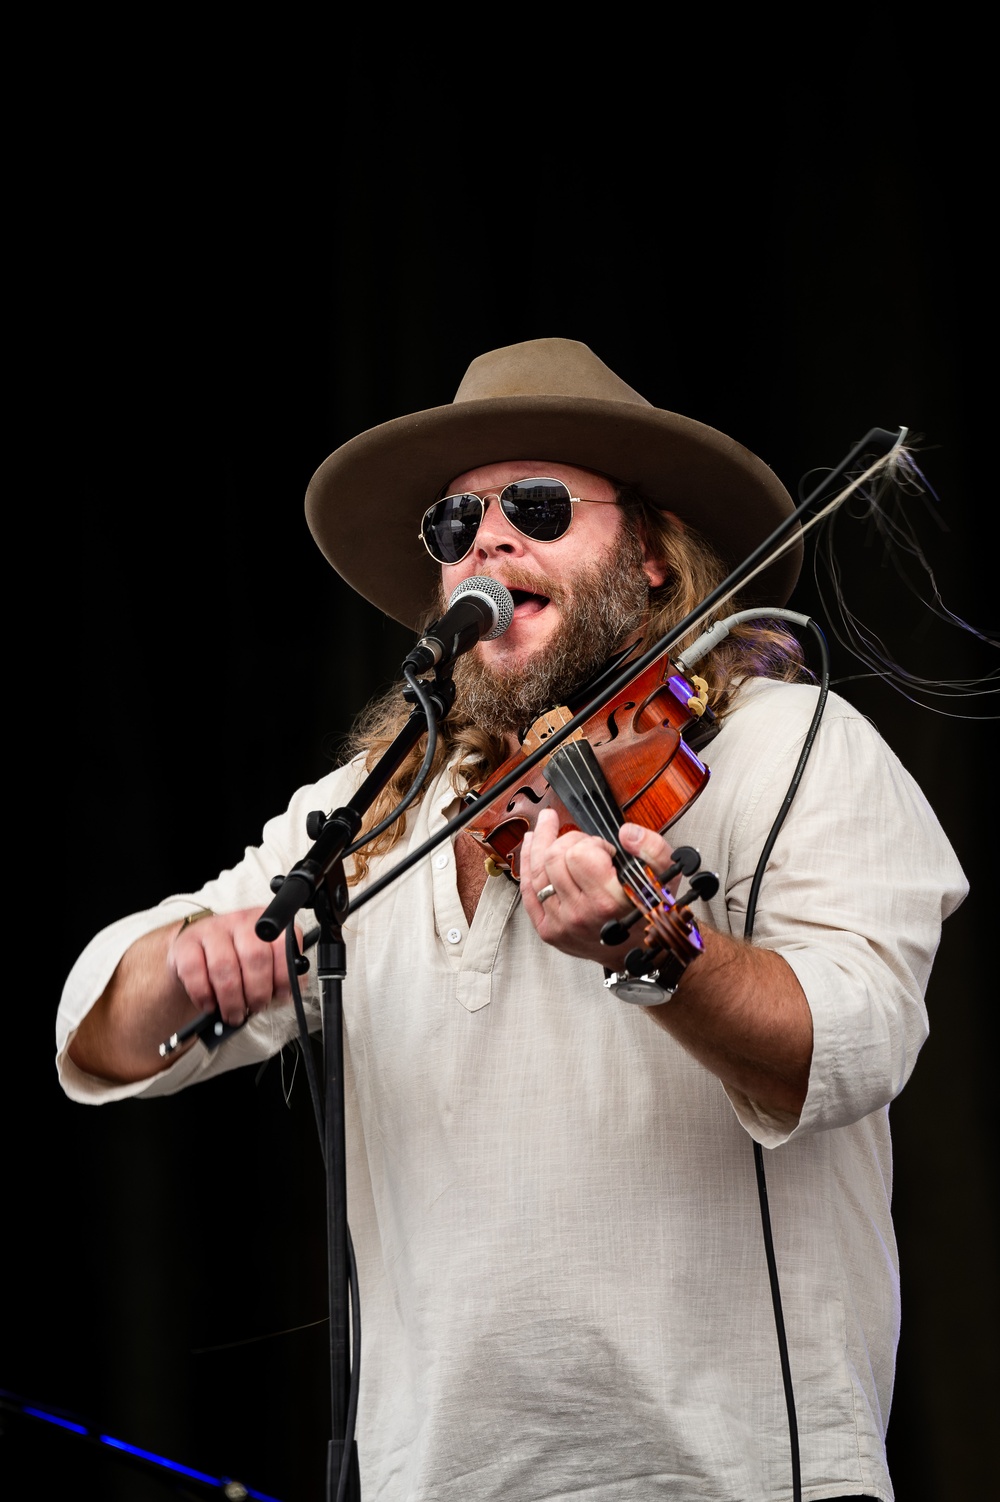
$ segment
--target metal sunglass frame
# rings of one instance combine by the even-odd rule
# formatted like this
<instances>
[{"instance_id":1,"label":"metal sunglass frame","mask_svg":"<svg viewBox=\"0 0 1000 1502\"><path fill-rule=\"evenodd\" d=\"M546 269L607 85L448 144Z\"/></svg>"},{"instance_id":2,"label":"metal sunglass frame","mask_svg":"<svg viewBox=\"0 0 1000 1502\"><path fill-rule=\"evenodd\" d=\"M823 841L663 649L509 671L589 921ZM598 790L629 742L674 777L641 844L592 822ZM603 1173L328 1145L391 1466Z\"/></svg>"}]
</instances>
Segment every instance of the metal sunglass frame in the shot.
<instances>
[{"instance_id":1,"label":"metal sunglass frame","mask_svg":"<svg viewBox=\"0 0 1000 1502\"><path fill-rule=\"evenodd\" d=\"M474 548L478 533L486 514L487 503L491 498L496 500L504 517L516 531L530 541L547 544L559 541L569 533L575 513L573 509L579 503L618 505L617 499L609 501L573 496L567 483L553 476L542 475L509 482L498 491L494 489L479 494L475 492L457 492L441 497L430 505L422 515L418 536L429 555L439 566L450 567L464 560ZM565 529L557 537L550 539L533 537L522 530L503 507L503 494L513 486L529 486L541 481L563 487L571 508L569 520ZM468 548L456 559L447 561L437 557L430 547L424 534L424 523L429 514L446 501L465 499L478 500L481 508L478 521Z\"/></svg>"}]
</instances>

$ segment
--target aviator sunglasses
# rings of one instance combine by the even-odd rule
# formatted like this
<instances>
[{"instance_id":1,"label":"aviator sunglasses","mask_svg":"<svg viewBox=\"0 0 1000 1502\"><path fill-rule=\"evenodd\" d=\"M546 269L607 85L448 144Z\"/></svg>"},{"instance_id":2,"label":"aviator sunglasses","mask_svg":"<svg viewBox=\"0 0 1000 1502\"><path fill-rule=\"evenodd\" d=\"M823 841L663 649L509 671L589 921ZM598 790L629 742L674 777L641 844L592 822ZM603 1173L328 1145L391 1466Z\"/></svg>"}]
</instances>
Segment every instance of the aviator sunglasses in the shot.
<instances>
[{"instance_id":1,"label":"aviator sunglasses","mask_svg":"<svg viewBox=\"0 0 1000 1502\"><path fill-rule=\"evenodd\" d=\"M431 557L441 564L454 564L466 557L472 548L490 499L496 498L506 518L519 533L537 542L554 542L566 534L572 522L575 506L589 498L573 497L564 481L548 477L533 477L510 483L500 491L489 491L483 496L467 493L449 495L433 503L423 515L419 535ZM595 504L618 504L614 501L590 501Z\"/></svg>"}]
</instances>

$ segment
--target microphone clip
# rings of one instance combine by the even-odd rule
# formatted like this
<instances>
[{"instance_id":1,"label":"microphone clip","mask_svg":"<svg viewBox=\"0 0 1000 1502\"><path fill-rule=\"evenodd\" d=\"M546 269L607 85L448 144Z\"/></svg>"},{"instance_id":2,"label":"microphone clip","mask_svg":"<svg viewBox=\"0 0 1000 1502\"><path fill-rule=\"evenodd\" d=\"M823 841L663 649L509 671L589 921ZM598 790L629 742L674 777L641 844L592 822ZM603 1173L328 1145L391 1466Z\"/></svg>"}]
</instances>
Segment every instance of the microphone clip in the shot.
<instances>
[{"instance_id":1,"label":"microphone clip","mask_svg":"<svg viewBox=\"0 0 1000 1502\"><path fill-rule=\"evenodd\" d=\"M448 663L435 668L433 679L424 681L424 692L419 696L416 689L408 684L402 689L402 696L405 702L414 706L419 713L423 710L423 699L428 699L437 721L445 719L453 706L457 690L452 676L453 664Z\"/></svg>"}]
</instances>

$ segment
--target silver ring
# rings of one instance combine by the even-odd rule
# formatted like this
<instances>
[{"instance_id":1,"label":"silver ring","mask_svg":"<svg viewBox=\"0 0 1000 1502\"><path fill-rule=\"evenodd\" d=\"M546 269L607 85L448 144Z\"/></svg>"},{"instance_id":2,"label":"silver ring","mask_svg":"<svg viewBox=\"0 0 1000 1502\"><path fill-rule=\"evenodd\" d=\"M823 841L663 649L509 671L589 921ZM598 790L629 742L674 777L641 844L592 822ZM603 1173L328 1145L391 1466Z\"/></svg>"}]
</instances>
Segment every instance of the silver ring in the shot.
<instances>
[{"instance_id":1,"label":"silver ring","mask_svg":"<svg viewBox=\"0 0 1000 1502\"><path fill-rule=\"evenodd\" d=\"M537 900L541 903L543 903L557 893L554 886L550 883L545 886L536 893Z\"/></svg>"}]
</instances>

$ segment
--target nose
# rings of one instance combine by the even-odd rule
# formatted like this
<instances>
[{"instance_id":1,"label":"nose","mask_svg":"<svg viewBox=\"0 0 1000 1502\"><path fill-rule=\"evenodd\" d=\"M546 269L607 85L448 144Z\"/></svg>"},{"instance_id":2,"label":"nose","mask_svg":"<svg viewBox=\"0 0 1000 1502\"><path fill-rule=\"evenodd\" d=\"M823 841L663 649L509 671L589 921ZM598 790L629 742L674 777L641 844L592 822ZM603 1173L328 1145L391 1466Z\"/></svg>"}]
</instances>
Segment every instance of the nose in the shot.
<instances>
[{"instance_id":1,"label":"nose","mask_svg":"<svg viewBox=\"0 0 1000 1502\"><path fill-rule=\"evenodd\" d=\"M523 552L525 539L505 516L496 493L483 496L484 514L475 539L473 555L482 561L499 554L518 555Z\"/></svg>"}]
</instances>

